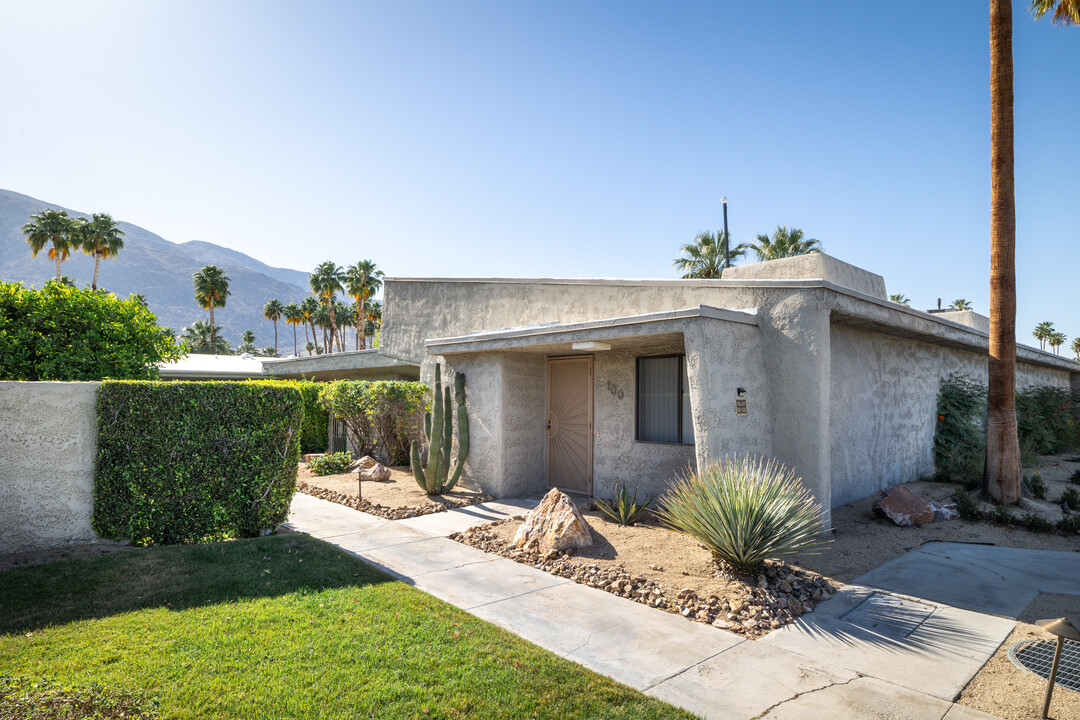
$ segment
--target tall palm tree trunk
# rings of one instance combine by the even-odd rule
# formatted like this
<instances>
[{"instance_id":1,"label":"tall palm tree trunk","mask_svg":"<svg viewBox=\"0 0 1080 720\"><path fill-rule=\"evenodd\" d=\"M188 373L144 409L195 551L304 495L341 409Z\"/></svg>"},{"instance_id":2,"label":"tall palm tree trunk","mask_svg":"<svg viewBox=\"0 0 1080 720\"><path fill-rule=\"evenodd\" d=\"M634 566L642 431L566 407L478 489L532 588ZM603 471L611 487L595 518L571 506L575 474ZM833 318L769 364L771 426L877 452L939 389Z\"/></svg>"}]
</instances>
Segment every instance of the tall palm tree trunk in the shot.
<instances>
[{"instance_id":1,"label":"tall palm tree trunk","mask_svg":"<svg viewBox=\"0 0 1080 720\"><path fill-rule=\"evenodd\" d=\"M61 265L60 254L58 250L56 250L54 245L54 257L56 268L56 281L59 283L61 280Z\"/></svg>"},{"instance_id":2,"label":"tall palm tree trunk","mask_svg":"<svg viewBox=\"0 0 1080 720\"><path fill-rule=\"evenodd\" d=\"M294 330L294 356L298 356L296 324L293 324Z\"/></svg>"},{"instance_id":3,"label":"tall palm tree trunk","mask_svg":"<svg viewBox=\"0 0 1080 720\"><path fill-rule=\"evenodd\" d=\"M101 258L100 254L95 253L95 265L93 277L92 282L92 290L96 291L97 287L98 272Z\"/></svg>"},{"instance_id":4,"label":"tall palm tree trunk","mask_svg":"<svg viewBox=\"0 0 1080 720\"><path fill-rule=\"evenodd\" d=\"M983 491L999 503L1016 503L1020 498L1020 466L1015 401L1015 373L1016 363L1015 330L1016 293L1015 272L1015 213L1012 32L1012 0L990 0L992 205L991 210L991 277L988 402L986 460Z\"/></svg>"},{"instance_id":5,"label":"tall palm tree trunk","mask_svg":"<svg viewBox=\"0 0 1080 720\"><path fill-rule=\"evenodd\" d=\"M275 339L275 343L274 345L275 349L275 354L279 354L278 349L278 337L277 320L272 321L274 325Z\"/></svg>"},{"instance_id":6,"label":"tall palm tree trunk","mask_svg":"<svg viewBox=\"0 0 1080 720\"><path fill-rule=\"evenodd\" d=\"M213 301L211 301L209 310L210 314L210 346L212 354L217 355L214 340L214 306Z\"/></svg>"}]
</instances>

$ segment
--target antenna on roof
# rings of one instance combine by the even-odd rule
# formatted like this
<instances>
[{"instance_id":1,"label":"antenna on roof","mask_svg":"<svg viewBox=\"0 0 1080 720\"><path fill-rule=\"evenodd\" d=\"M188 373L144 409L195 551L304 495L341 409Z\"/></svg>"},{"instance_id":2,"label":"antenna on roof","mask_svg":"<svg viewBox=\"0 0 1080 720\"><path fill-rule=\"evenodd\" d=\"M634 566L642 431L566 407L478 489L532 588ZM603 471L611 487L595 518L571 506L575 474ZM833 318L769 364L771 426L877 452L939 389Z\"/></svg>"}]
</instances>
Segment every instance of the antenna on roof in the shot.
<instances>
[{"instance_id":1,"label":"antenna on roof","mask_svg":"<svg viewBox=\"0 0 1080 720\"><path fill-rule=\"evenodd\" d=\"M941 298L938 298L937 301L937 309L942 309L942 302Z\"/></svg>"}]
</instances>

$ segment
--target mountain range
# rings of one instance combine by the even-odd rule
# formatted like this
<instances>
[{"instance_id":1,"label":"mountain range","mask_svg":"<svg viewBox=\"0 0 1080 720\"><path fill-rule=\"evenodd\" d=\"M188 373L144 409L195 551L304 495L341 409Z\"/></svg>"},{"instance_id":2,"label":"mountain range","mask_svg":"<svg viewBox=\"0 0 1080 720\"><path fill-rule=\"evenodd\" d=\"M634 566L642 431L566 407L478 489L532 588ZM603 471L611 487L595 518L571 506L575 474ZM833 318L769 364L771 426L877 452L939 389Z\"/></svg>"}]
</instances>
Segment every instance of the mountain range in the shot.
<instances>
[{"instance_id":1,"label":"mountain range","mask_svg":"<svg viewBox=\"0 0 1080 720\"><path fill-rule=\"evenodd\" d=\"M198 320L208 320L208 313L195 302L191 275L209 263L223 268L230 279L230 295L224 308L215 309L215 320L231 344L238 346L243 330L254 330L258 348L274 344L274 325L263 317L262 309L267 300L277 297L283 304L299 301L310 293L307 273L292 269L271 267L241 252L203 241L171 242L141 227L120 220L117 225L124 233L124 247L116 257L101 261L97 286L108 289L123 298L133 293L142 294L162 325L178 332ZM72 217L89 217L89 213L69 209L12 191L0 189L0 280L38 286L55 276L55 265L44 249L34 258L21 230L31 216L45 209L66 210ZM92 281L94 260L77 250L62 265L61 271L81 286ZM278 324L279 348L282 355L292 354L292 329L282 319Z\"/></svg>"}]
</instances>

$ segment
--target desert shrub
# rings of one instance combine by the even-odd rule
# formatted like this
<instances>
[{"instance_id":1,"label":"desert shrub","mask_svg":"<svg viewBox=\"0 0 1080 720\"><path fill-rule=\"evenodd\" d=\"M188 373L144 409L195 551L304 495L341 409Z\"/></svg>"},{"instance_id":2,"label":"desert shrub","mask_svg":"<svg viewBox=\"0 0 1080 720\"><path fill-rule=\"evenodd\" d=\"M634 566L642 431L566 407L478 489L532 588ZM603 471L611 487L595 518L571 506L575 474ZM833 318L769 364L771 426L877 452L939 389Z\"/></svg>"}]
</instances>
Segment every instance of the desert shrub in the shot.
<instances>
[{"instance_id":1,"label":"desert shrub","mask_svg":"<svg viewBox=\"0 0 1080 720\"><path fill-rule=\"evenodd\" d=\"M1057 454L1080 445L1080 418L1076 398L1070 391L1054 387L1036 386L1023 389L1017 393L1016 400L1018 431L1021 441L1030 443L1032 450L1040 455Z\"/></svg>"},{"instance_id":2,"label":"desert shrub","mask_svg":"<svg viewBox=\"0 0 1080 720\"><path fill-rule=\"evenodd\" d=\"M1073 514L1063 517L1057 524L1058 531L1066 534L1076 534L1080 533L1080 514L1074 513Z\"/></svg>"},{"instance_id":3,"label":"desert shrub","mask_svg":"<svg viewBox=\"0 0 1080 720\"><path fill-rule=\"evenodd\" d=\"M637 500L637 487L632 494L625 484L618 484L615 496L610 502L599 498L594 498L593 503L597 509L619 524L624 525L632 525L639 519L656 498L648 496L640 505Z\"/></svg>"},{"instance_id":4,"label":"desert shrub","mask_svg":"<svg viewBox=\"0 0 1080 720\"><path fill-rule=\"evenodd\" d=\"M1065 503L1072 511L1080 511L1080 493L1074 488L1065 488L1058 501L1060 503Z\"/></svg>"},{"instance_id":5,"label":"desert shrub","mask_svg":"<svg viewBox=\"0 0 1080 720\"><path fill-rule=\"evenodd\" d=\"M1028 512L1023 515L1020 521L1022 525L1032 532L1041 533L1049 533L1055 531L1055 524L1049 520L1035 513Z\"/></svg>"},{"instance_id":6,"label":"desert shrub","mask_svg":"<svg viewBox=\"0 0 1080 720\"><path fill-rule=\"evenodd\" d=\"M1069 481L1075 484L1080 484L1080 470L1075 470L1069 477Z\"/></svg>"},{"instance_id":7,"label":"desert shrub","mask_svg":"<svg viewBox=\"0 0 1080 720\"><path fill-rule=\"evenodd\" d=\"M937 419L933 450L939 480L960 483L970 490L981 482L985 460L986 391L983 386L961 375L951 374L943 380L939 389L937 405Z\"/></svg>"},{"instance_id":8,"label":"desert shrub","mask_svg":"<svg viewBox=\"0 0 1080 720\"><path fill-rule=\"evenodd\" d=\"M1036 472L1029 476L1024 478L1023 482L1025 486L1034 498L1042 500L1046 498L1047 488L1045 482L1039 473Z\"/></svg>"},{"instance_id":9,"label":"desert shrub","mask_svg":"<svg viewBox=\"0 0 1080 720\"><path fill-rule=\"evenodd\" d=\"M300 395L296 389L273 381L233 382L170 382L106 381L100 386L97 403L98 447L95 474L93 524L98 533L107 538L127 538L138 544L194 542L240 536L253 536L284 521L294 492L299 455Z\"/></svg>"},{"instance_id":10,"label":"desert shrub","mask_svg":"<svg viewBox=\"0 0 1080 720\"><path fill-rule=\"evenodd\" d=\"M160 716L156 710L160 703L141 694L111 688L95 683L85 686L77 686L44 680L34 680L24 677L2 676L0 680L0 719L25 720L81 720L85 719L102 720L157 720Z\"/></svg>"},{"instance_id":11,"label":"desert shrub","mask_svg":"<svg viewBox=\"0 0 1080 720\"><path fill-rule=\"evenodd\" d=\"M426 385L418 382L396 381L358 381L343 380L321 384L319 396L321 404L331 415L344 421L354 449L361 454L379 454L389 465L403 465L409 462L410 442L420 436L428 389Z\"/></svg>"},{"instance_id":12,"label":"desert shrub","mask_svg":"<svg viewBox=\"0 0 1080 720\"><path fill-rule=\"evenodd\" d=\"M978 501L969 492L961 491L957 491L953 497L956 507L961 519L968 521L977 521L983 519L983 514L980 509Z\"/></svg>"},{"instance_id":13,"label":"desert shrub","mask_svg":"<svg viewBox=\"0 0 1080 720\"><path fill-rule=\"evenodd\" d=\"M308 467L314 475L320 476L334 474L338 474L346 472L354 460L349 452L341 452L329 454L314 458L308 463Z\"/></svg>"},{"instance_id":14,"label":"desert shrub","mask_svg":"<svg viewBox=\"0 0 1080 720\"><path fill-rule=\"evenodd\" d=\"M49 282L40 289L25 287L18 283L0 283L0 380L49 380L152 379L158 377L156 363L178 359L183 354L170 332L160 327L155 316L144 303L133 297L123 301L110 293Z\"/></svg>"},{"instance_id":15,"label":"desert shrub","mask_svg":"<svg viewBox=\"0 0 1080 720\"><path fill-rule=\"evenodd\" d=\"M1010 525L1016 523L1016 518L1005 504L995 505L988 518L993 524L1002 525Z\"/></svg>"},{"instance_id":16,"label":"desert shrub","mask_svg":"<svg viewBox=\"0 0 1080 720\"><path fill-rule=\"evenodd\" d=\"M773 460L729 457L698 472L689 474L680 479L660 501L657 513L663 523L674 530L690 535L708 548L721 569L742 576L755 575L766 559L778 559L816 548L823 530L823 512L791 470Z\"/></svg>"}]
</instances>

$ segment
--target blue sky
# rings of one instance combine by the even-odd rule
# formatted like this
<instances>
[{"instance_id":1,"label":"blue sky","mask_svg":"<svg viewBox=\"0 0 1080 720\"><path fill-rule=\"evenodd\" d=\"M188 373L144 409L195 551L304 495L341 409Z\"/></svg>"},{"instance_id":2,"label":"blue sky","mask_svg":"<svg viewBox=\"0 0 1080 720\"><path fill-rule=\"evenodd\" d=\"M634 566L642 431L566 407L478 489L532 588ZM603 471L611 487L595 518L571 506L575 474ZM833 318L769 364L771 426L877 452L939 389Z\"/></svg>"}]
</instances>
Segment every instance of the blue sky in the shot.
<instances>
[{"instance_id":1,"label":"blue sky","mask_svg":"<svg viewBox=\"0 0 1080 720\"><path fill-rule=\"evenodd\" d=\"M964 296L985 314L989 295L989 64L987 3L965 0L897 3L823 2L386 2L20 2L0 0L0 98L0 186L84 211L105 211L176 241L205 240L241 250L271 264L306 269L327 258L343 264L369 257L392 276L675 277L670 261L699 230L721 227L720 196L728 196L732 239L745 242L782 224L801 228L835 256L884 275L889 292L904 293L921 309ZM1080 145L1074 139L1080 111L1080 29L1035 22L1018 0L1015 11L1018 326L1022 342L1036 321L1050 319L1071 337L1080 334L1075 294L1080 257Z\"/></svg>"}]
</instances>

